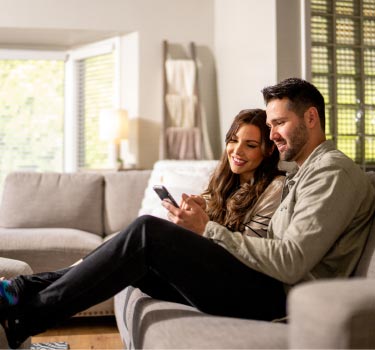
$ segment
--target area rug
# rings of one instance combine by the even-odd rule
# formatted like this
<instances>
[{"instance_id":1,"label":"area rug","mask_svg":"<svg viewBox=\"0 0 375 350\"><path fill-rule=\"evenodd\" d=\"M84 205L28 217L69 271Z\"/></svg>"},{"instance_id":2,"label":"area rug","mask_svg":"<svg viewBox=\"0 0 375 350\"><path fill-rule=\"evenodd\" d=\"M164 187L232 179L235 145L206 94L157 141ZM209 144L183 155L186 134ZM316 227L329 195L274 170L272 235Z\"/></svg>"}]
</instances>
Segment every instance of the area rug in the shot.
<instances>
[{"instance_id":1,"label":"area rug","mask_svg":"<svg viewBox=\"0 0 375 350\"><path fill-rule=\"evenodd\" d=\"M66 342L44 342L42 343L35 343L31 344L30 350L41 350L60 349L62 350L69 349L69 344Z\"/></svg>"}]
</instances>

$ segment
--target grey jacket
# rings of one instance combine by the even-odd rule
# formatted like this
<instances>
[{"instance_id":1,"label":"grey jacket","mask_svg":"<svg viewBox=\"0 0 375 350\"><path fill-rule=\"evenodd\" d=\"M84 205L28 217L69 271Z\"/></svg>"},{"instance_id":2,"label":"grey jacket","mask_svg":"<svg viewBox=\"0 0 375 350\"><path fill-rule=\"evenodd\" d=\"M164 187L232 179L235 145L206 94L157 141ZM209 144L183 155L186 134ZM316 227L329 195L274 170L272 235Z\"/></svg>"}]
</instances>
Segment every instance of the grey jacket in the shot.
<instances>
[{"instance_id":1,"label":"grey jacket","mask_svg":"<svg viewBox=\"0 0 375 350\"><path fill-rule=\"evenodd\" d=\"M295 174L288 175L286 183L289 192L274 214L267 232L267 238L250 237L237 232L231 232L219 224L210 221L206 226L204 236L219 243L249 267L273 277L291 286L299 282L319 278L348 277L353 271L363 250L369 231L372 218L375 208L375 196L373 187L364 173L352 160L336 149L330 141L326 141L316 148Z\"/></svg>"}]
</instances>

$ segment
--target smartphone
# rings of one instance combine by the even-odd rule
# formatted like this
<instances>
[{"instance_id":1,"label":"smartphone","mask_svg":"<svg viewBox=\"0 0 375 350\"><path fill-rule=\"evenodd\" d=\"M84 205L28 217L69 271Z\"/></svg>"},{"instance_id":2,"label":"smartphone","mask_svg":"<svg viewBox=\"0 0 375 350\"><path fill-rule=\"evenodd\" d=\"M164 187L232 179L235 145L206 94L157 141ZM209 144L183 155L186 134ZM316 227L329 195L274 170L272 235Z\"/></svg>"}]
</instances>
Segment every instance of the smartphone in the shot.
<instances>
[{"instance_id":1,"label":"smartphone","mask_svg":"<svg viewBox=\"0 0 375 350\"><path fill-rule=\"evenodd\" d=\"M178 208L179 208L179 206L173 197L166 188L162 185L154 185L153 188L161 200L162 200L166 199L170 201L171 204Z\"/></svg>"}]
</instances>

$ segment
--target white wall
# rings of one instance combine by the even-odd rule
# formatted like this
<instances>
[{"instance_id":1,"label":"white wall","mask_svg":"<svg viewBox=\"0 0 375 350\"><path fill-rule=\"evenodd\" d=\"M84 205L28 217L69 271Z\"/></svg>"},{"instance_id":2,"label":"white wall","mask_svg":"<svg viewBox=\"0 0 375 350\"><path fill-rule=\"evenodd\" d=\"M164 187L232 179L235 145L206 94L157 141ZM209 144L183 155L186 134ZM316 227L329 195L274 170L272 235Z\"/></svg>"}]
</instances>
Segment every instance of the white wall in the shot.
<instances>
[{"instance_id":1,"label":"white wall","mask_svg":"<svg viewBox=\"0 0 375 350\"><path fill-rule=\"evenodd\" d=\"M219 87L219 103L221 122L222 143L224 142L225 134L235 116L241 109L252 108L263 108L264 106L261 90L265 86L276 83L277 77L276 0L215 0L215 53L216 57Z\"/></svg>"},{"instance_id":2,"label":"white wall","mask_svg":"<svg viewBox=\"0 0 375 350\"><path fill-rule=\"evenodd\" d=\"M214 123L217 113L220 119L221 139L213 143L223 144L225 133L234 117L241 109L265 106L260 91L265 86L276 83L281 74L278 70L278 57L281 51L277 49L277 15L288 16L288 11L278 11L276 4L281 5L295 3L305 0L0 0L0 28L32 28L101 30L119 32L136 32L139 40L139 81L139 106L134 125L138 162L141 167L151 167L159 155L159 135L162 118L162 41L166 39L173 43L187 44L194 40L198 46L211 52L216 62L216 76L214 71L215 67L211 67L207 75L211 79L217 79L218 91L212 85L212 91L205 90L201 93L209 107L206 111L212 114L210 123ZM283 56L283 67L288 67L288 75L294 71ZM290 25L288 31L298 30L295 26ZM215 105L218 98L219 110ZM286 32L283 38L289 38Z\"/></svg>"},{"instance_id":3,"label":"white wall","mask_svg":"<svg viewBox=\"0 0 375 350\"><path fill-rule=\"evenodd\" d=\"M159 133L162 115L162 41L166 39L171 42L186 44L192 41L213 51L213 8L214 0L110 0L0 0L0 28L26 28L33 28L101 30L119 32L138 32L139 44L139 115L135 116L138 121L134 127L138 130L137 138L139 163L140 167L150 167L154 161L158 159Z\"/></svg>"}]
</instances>

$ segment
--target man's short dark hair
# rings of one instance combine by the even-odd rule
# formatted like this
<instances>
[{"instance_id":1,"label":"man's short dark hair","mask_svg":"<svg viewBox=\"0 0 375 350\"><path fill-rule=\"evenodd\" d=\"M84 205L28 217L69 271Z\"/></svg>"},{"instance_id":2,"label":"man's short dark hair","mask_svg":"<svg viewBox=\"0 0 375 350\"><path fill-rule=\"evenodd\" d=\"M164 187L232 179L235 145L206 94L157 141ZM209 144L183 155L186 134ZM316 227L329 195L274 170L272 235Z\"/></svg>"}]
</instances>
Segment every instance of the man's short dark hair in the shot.
<instances>
[{"instance_id":1,"label":"man's short dark hair","mask_svg":"<svg viewBox=\"0 0 375 350\"><path fill-rule=\"evenodd\" d=\"M319 116L322 130L325 131L325 105L324 98L317 88L312 84L302 79L296 78L288 78L275 85L267 87L262 90L263 95L266 106L272 99L279 99L288 98L290 101L289 108L299 116L303 117L304 112L310 107L314 107L317 109Z\"/></svg>"}]
</instances>

